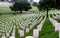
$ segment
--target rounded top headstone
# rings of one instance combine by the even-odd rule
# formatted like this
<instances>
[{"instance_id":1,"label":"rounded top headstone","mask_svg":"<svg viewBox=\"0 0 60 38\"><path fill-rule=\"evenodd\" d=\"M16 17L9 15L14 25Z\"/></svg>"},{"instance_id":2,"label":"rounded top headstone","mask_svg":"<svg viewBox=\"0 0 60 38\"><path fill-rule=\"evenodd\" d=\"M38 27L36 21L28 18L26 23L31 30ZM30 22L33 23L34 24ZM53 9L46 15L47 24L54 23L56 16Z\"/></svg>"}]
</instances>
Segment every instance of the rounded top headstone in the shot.
<instances>
[{"instance_id":1,"label":"rounded top headstone","mask_svg":"<svg viewBox=\"0 0 60 38\"><path fill-rule=\"evenodd\" d=\"M33 36L28 36L25 38L33 38Z\"/></svg>"}]
</instances>

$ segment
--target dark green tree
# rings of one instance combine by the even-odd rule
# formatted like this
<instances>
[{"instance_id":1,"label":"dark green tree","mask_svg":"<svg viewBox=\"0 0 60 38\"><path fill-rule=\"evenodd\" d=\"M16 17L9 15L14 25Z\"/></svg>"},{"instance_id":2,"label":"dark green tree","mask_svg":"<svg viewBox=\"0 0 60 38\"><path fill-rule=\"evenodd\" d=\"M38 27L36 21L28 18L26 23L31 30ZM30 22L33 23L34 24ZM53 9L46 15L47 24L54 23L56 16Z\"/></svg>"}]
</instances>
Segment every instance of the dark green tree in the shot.
<instances>
[{"instance_id":1,"label":"dark green tree","mask_svg":"<svg viewBox=\"0 0 60 38\"><path fill-rule=\"evenodd\" d=\"M56 2L55 0L42 0L38 3L40 4L37 6L40 11L45 10L47 11L47 18L48 16L48 11L53 8L56 8L54 7Z\"/></svg>"},{"instance_id":2,"label":"dark green tree","mask_svg":"<svg viewBox=\"0 0 60 38\"><path fill-rule=\"evenodd\" d=\"M55 4L56 8L56 9L60 9L60 0L56 0L56 6Z\"/></svg>"},{"instance_id":3,"label":"dark green tree","mask_svg":"<svg viewBox=\"0 0 60 38\"><path fill-rule=\"evenodd\" d=\"M10 9L13 11L20 11L21 14L23 10L24 11L27 11L32 8L30 4L26 2L16 2L16 3L12 5L14 6L10 6Z\"/></svg>"}]
</instances>

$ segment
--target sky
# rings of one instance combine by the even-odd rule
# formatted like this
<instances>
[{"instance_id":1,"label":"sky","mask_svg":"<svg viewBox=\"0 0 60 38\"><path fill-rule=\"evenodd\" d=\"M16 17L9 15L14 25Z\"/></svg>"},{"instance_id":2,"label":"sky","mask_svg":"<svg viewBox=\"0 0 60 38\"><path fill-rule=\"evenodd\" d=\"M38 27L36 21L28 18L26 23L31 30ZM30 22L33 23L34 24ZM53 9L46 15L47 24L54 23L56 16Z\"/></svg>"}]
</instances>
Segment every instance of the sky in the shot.
<instances>
[{"instance_id":1,"label":"sky","mask_svg":"<svg viewBox=\"0 0 60 38\"><path fill-rule=\"evenodd\" d=\"M40 1L38 0L33 0L33 1L38 3ZM31 0L27 0L29 1Z\"/></svg>"},{"instance_id":2,"label":"sky","mask_svg":"<svg viewBox=\"0 0 60 38\"><path fill-rule=\"evenodd\" d=\"M38 3L40 1L38 0L33 0L33 1Z\"/></svg>"}]
</instances>

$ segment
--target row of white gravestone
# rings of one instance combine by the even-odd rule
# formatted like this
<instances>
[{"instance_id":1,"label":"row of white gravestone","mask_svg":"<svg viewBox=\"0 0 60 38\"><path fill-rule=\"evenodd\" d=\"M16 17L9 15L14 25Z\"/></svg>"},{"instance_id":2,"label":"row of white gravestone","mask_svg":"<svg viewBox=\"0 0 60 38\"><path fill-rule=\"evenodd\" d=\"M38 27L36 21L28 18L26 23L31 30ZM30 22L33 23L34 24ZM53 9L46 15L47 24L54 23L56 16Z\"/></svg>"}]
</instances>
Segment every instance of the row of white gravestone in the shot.
<instances>
[{"instance_id":1,"label":"row of white gravestone","mask_svg":"<svg viewBox=\"0 0 60 38\"><path fill-rule=\"evenodd\" d=\"M38 29L33 29L33 38L38 38L39 36L39 29L37 28ZM20 30L20 28L18 32L20 35L20 37L24 37L24 30ZM30 29L28 28L26 28L26 33L28 33ZM43 21L42 19L42 25L44 23L46 18L45 17ZM41 28L42 28L42 27L41 26Z\"/></svg>"},{"instance_id":2,"label":"row of white gravestone","mask_svg":"<svg viewBox=\"0 0 60 38\"><path fill-rule=\"evenodd\" d=\"M60 19L60 15L55 16L59 19Z\"/></svg>"},{"instance_id":3,"label":"row of white gravestone","mask_svg":"<svg viewBox=\"0 0 60 38\"><path fill-rule=\"evenodd\" d=\"M21 25L25 24L24 25L24 27L26 23L24 24L24 23ZM22 21L24 22L26 21ZM29 20L30 20L30 19L29 18Z\"/></svg>"},{"instance_id":4,"label":"row of white gravestone","mask_svg":"<svg viewBox=\"0 0 60 38\"><path fill-rule=\"evenodd\" d=\"M43 19L42 18L43 17L40 16L38 17L42 17L41 18L40 18L36 17L38 18L34 18L36 19L31 23L30 28L31 29L39 22ZM38 21L38 19L39 19L39 20Z\"/></svg>"},{"instance_id":5,"label":"row of white gravestone","mask_svg":"<svg viewBox=\"0 0 60 38\"><path fill-rule=\"evenodd\" d=\"M52 14L53 18L55 18L56 20L57 17L53 15Z\"/></svg>"},{"instance_id":6,"label":"row of white gravestone","mask_svg":"<svg viewBox=\"0 0 60 38\"><path fill-rule=\"evenodd\" d=\"M50 12L49 10L50 14L57 14L59 12L56 10L50 10Z\"/></svg>"},{"instance_id":7,"label":"row of white gravestone","mask_svg":"<svg viewBox=\"0 0 60 38\"><path fill-rule=\"evenodd\" d=\"M24 30L20 30L20 28L18 32L20 35L20 37L24 37ZM30 28L26 28L26 33L29 32Z\"/></svg>"},{"instance_id":8,"label":"row of white gravestone","mask_svg":"<svg viewBox=\"0 0 60 38\"><path fill-rule=\"evenodd\" d=\"M33 20L34 18L33 22L31 22L32 19L27 20L28 21L22 21L26 23L21 23L23 24L19 26L21 26L21 28L25 29L25 25L27 27L29 26L27 25L29 21L31 24L32 25L36 25L33 23L37 22L35 21L34 20L38 18L35 18L37 17L33 18Z\"/></svg>"},{"instance_id":9,"label":"row of white gravestone","mask_svg":"<svg viewBox=\"0 0 60 38\"><path fill-rule=\"evenodd\" d=\"M24 30L20 30L20 28L18 32L20 35L20 37L23 37L24 35ZM31 28L26 28L26 33L28 33L30 29ZM20 26L22 27L21 24ZM25 30L25 27L24 28Z\"/></svg>"},{"instance_id":10,"label":"row of white gravestone","mask_svg":"<svg viewBox=\"0 0 60 38\"><path fill-rule=\"evenodd\" d=\"M31 30L38 22L39 21L43 20L42 19L42 17L40 15L41 18L37 18L36 20L31 23L30 28ZM38 21L38 19L39 19L39 20Z\"/></svg>"},{"instance_id":11,"label":"row of white gravestone","mask_svg":"<svg viewBox=\"0 0 60 38\"><path fill-rule=\"evenodd\" d=\"M6 37L5 34L4 32L1 38L7 38L7 37L11 38L15 38L15 26L14 29L11 31L13 31L11 37L9 33L6 33Z\"/></svg>"},{"instance_id":12,"label":"row of white gravestone","mask_svg":"<svg viewBox=\"0 0 60 38\"><path fill-rule=\"evenodd\" d=\"M12 35L8 38L15 38L15 26L12 33Z\"/></svg>"},{"instance_id":13,"label":"row of white gravestone","mask_svg":"<svg viewBox=\"0 0 60 38\"><path fill-rule=\"evenodd\" d=\"M40 32L42 28L44 23L45 23L46 17L45 17L37 27L37 28Z\"/></svg>"},{"instance_id":14,"label":"row of white gravestone","mask_svg":"<svg viewBox=\"0 0 60 38\"><path fill-rule=\"evenodd\" d=\"M22 14L21 16L22 18L27 17L37 16L39 14Z\"/></svg>"},{"instance_id":15,"label":"row of white gravestone","mask_svg":"<svg viewBox=\"0 0 60 38\"><path fill-rule=\"evenodd\" d=\"M26 28L26 33L28 33L30 29L32 29L35 25L37 23L36 19L35 21L31 22L30 28Z\"/></svg>"},{"instance_id":16,"label":"row of white gravestone","mask_svg":"<svg viewBox=\"0 0 60 38\"><path fill-rule=\"evenodd\" d=\"M7 33L7 38L9 35L9 33ZM15 22L15 21L14 20L14 22ZM13 34L13 33L12 32L12 34Z\"/></svg>"},{"instance_id":17,"label":"row of white gravestone","mask_svg":"<svg viewBox=\"0 0 60 38\"><path fill-rule=\"evenodd\" d=\"M30 30L31 29L36 25L37 21L33 21L30 26Z\"/></svg>"},{"instance_id":18,"label":"row of white gravestone","mask_svg":"<svg viewBox=\"0 0 60 38\"><path fill-rule=\"evenodd\" d=\"M38 15L32 15L34 14L30 15L22 15L20 19L21 20L27 18L28 18L32 19L30 18L35 17ZM22 18L23 19L21 19L21 18Z\"/></svg>"},{"instance_id":19,"label":"row of white gravestone","mask_svg":"<svg viewBox=\"0 0 60 38\"><path fill-rule=\"evenodd\" d=\"M15 18L27 18L23 16L26 16L26 15L16 15L15 17L14 15L2 15L2 17L9 19L10 18L10 19L12 18L12 19L15 19ZM37 16L38 14L34 15L33 14L29 16L28 14L27 17L34 17ZM12 16L11 18L10 16ZM14 18L13 18L14 17Z\"/></svg>"},{"instance_id":20,"label":"row of white gravestone","mask_svg":"<svg viewBox=\"0 0 60 38\"><path fill-rule=\"evenodd\" d=\"M33 38L39 38L39 31L41 31L43 25L46 19L46 16L37 27L40 26L39 28L33 30Z\"/></svg>"},{"instance_id":21,"label":"row of white gravestone","mask_svg":"<svg viewBox=\"0 0 60 38\"><path fill-rule=\"evenodd\" d=\"M33 36L28 36L25 38L39 38L39 29L42 28L41 26L40 28L34 29L33 30ZM41 25L41 23L43 27L43 23L44 24L46 18L43 19L45 20L41 20L43 21L39 24Z\"/></svg>"},{"instance_id":22,"label":"row of white gravestone","mask_svg":"<svg viewBox=\"0 0 60 38\"><path fill-rule=\"evenodd\" d=\"M13 26L10 27L9 25L7 28L7 25L3 25L3 27L1 24L0 26L1 26L0 30L0 32L4 33L2 32L6 33L6 37L8 33L9 35L11 31L13 27ZM1 33L0 35L2 35Z\"/></svg>"},{"instance_id":23,"label":"row of white gravestone","mask_svg":"<svg viewBox=\"0 0 60 38\"><path fill-rule=\"evenodd\" d=\"M23 32L23 31L22 30L22 32ZM7 32L7 34L8 34L8 33Z\"/></svg>"},{"instance_id":24,"label":"row of white gravestone","mask_svg":"<svg viewBox=\"0 0 60 38\"><path fill-rule=\"evenodd\" d=\"M0 25L3 27L0 29L4 29L0 31L2 31L5 32L6 36L3 34L3 36L1 32L2 37L0 38L6 38L6 37L13 38L14 37L15 38L15 36L12 35L15 35L14 32L13 32L11 37L9 36L13 28L13 27L10 23L6 23L6 26L5 24L3 25L4 24Z\"/></svg>"},{"instance_id":25,"label":"row of white gravestone","mask_svg":"<svg viewBox=\"0 0 60 38\"><path fill-rule=\"evenodd\" d=\"M15 38L15 26L14 26L12 31L13 31L11 36L8 38Z\"/></svg>"},{"instance_id":26,"label":"row of white gravestone","mask_svg":"<svg viewBox=\"0 0 60 38\"><path fill-rule=\"evenodd\" d=\"M38 38L39 34L39 30L38 29L34 29L33 32L33 36L34 38ZM20 28L18 33L20 34L20 37L24 37L24 30L20 30ZM27 32L29 32L28 29ZM30 37L29 36L29 38L30 38Z\"/></svg>"},{"instance_id":27,"label":"row of white gravestone","mask_svg":"<svg viewBox=\"0 0 60 38\"><path fill-rule=\"evenodd\" d=\"M55 25L55 31L58 31L59 33L59 38L60 38L60 23L59 23L55 20L53 18L49 18L49 19L52 23L54 27Z\"/></svg>"},{"instance_id":28,"label":"row of white gravestone","mask_svg":"<svg viewBox=\"0 0 60 38\"><path fill-rule=\"evenodd\" d=\"M20 20L23 22L26 22L24 21ZM14 20L13 22L15 22ZM29 17L28 16L28 18L29 18ZM21 19L21 18L20 17L20 19Z\"/></svg>"},{"instance_id":29,"label":"row of white gravestone","mask_svg":"<svg viewBox=\"0 0 60 38\"><path fill-rule=\"evenodd\" d=\"M42 17L37 21L35 19L35 21L31 23L30 28L26 28L26 33L28 33L30 29L31 30L38 22L39 21L43 20L42 19Z\"/></svg>"},{"instance_id":30,"label":"row of white gravestone","mask_svg":"<svg viewBox=\"0 0 60 38\"><path fill-rule=\"evenodd\" d=\"M55 20L53 18L49 18L49 19L52 23L55 28L55 31L59 31L60 29L59 30L60 26L60 23L59 23Z\"/></svg>"},{"instance_id":31,"label":"row of white gravestone","mask_svg":"<svg viewBox=\"0 0 60 38\"><path fill-rule=\"evenodd\" d=\"M2 28L0 29L1 32L4 32L6 34L6 37L9 37L10 36L10 34L13 28L13 26L10 26L10 25L4 25L3 24L1 25ZM0 35L2 35L2 38L5 38L3 37L4 36L4 34L2 35L2 33ZM2 30L1 30L2 29Z\"/></svg>"},{"instance_id":32,"label":"row of white gravestone","mask_svg":"<svg viewBox=\"0 0 60 38\"><path fill-rule=\"evenodd\" d=\"M56 18L60 19L60 15L55 14L57 15L56 16L52 15L54 17L52 18L58 19Z\"/></svg>"}]
</instances>

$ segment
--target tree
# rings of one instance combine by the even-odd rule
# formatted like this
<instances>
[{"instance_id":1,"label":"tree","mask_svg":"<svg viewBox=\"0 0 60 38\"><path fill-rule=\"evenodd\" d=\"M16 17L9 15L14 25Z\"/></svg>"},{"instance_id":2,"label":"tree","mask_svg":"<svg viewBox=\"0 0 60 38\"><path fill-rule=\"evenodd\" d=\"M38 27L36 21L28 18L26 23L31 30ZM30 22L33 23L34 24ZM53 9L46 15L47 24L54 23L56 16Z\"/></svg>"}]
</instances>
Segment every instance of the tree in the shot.
<instances>
[{"instance_id":1,"label":"tree","mask_svg":"<svg viewBox=\"0 0 60 38\"><path fill-rule=\"evenodd\" d=\"M54 1L56 0L42 0L38 3L40 4L37 6L39 10L47 10L47 18L48 16L48 11L53 8L56 8L54 6L56 2Z\"/></svg>"},{"instance_id":2,"label":"tree","mask_svg":"<svg viewBox=\"0 0 60 38\"><path fill-rule=\"evenodd\" d=\"M55 4L56 8L56 9L60 9L60 0L56 0L56 6Z\"/></svg>"},{"instance_id":3,"label":"tree","mask_svg":"<svg viewBox=\"0 0 60 38\"><path fill-rule=\"evenodd\" d=\"M16 2L16 3L12 5L14 6L10 6L10 9L13 11L20 11L21 14L23 10L24 11L27 11L32 8L30 4L26 2Z\"/></svg>"}]
</instances>

